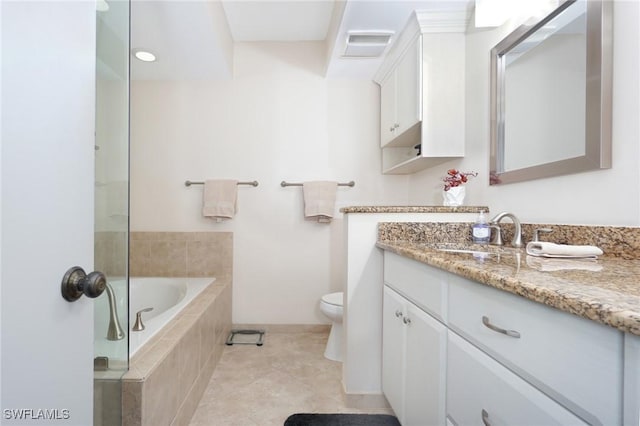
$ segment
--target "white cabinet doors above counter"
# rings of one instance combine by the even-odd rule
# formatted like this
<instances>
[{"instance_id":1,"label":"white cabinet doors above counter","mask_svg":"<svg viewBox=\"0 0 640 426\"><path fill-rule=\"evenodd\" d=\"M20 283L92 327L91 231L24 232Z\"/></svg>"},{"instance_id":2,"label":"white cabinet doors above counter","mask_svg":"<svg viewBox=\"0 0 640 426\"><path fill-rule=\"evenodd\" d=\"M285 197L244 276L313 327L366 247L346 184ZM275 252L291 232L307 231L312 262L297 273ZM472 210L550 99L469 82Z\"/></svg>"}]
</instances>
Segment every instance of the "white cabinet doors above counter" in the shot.
<instances>
[{"instance_id":1,"label":"white cabinet doors above counter","mask_svg":"<svg viewBox=\"0 0 640 426\"><path fill-rule=\"evenodd\" d=\"M392 140L397 139L401 144L402 138L408 139L410 145L418 136L419 128L413 127L420 124L422 117L420 101L421 81L420 82L422 57L421 40L417 38L409 47L400 60L398 64L386 77L380 84L381 120L380 124L381 146L383 147L389 144Z\"/></svg>"},{"instance_id":2,"label":"white cabinet doors above counter","mask_svg":"<svg viewBox=\"0 0 640 426\"><path fill-rule=\"evenodd\" d=\"M433 22L426 22L420 12L416 11L390 50L374 80L380 85L381 112L380 133L382 152L382 171L386 174L402 174L413 173L448 160L464 156L465 134L465 42L464 27L459 31L444 30L441 26L433 26Z\"/></svg>"}]
</instances>

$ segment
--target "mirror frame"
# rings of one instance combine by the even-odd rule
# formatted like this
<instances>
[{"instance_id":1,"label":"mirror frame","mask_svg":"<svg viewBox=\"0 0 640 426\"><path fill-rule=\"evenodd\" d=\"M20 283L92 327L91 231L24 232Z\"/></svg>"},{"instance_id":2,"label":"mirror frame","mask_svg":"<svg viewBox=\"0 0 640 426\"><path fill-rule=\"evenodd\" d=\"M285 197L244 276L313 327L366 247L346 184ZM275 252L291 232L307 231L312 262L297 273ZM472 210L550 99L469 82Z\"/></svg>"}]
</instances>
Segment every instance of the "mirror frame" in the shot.
<instances>
[{"instance_id":1,"label":"mirror frame","mask_svg":"<svg viewBox=\"0 0 640 426\"><path fill-rule=\"evenodd\" d=\"M612 147L611 143L612 115L612 61L613 41L612 2L605 0L585 0L587 4L587 41L585 131L585 155L514 170L504 171L503 155L504 151L505 101L504 103L505 57L508 52L578 0L561 0L558 7L541 20L531 20L517 28L491 50L491 80L490 185L503 184L581 172L590 170L611 168Z\"/></svg>"}]
</instances>

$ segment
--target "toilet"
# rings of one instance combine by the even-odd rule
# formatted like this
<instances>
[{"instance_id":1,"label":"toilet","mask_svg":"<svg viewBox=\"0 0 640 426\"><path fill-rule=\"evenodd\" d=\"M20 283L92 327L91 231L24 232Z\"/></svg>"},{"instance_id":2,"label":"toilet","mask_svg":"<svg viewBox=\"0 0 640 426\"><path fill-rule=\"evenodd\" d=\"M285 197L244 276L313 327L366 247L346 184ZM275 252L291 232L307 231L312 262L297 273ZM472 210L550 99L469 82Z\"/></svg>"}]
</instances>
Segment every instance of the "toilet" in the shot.
<instances>
[{"instance_id":1,"label":"toilet","mask_svg":"<svg viewBox=\"0 0 640 426\"><path fill-rule=\"evenodd\" d=\"M320 303L320 309L324 315L331 319L332 323L330 334L327 343L324 354L327 359L342 362L343 360L342 345L342 335L343 303L343 292L336 292L322 296Z\"/></svg>"}]
</instances>

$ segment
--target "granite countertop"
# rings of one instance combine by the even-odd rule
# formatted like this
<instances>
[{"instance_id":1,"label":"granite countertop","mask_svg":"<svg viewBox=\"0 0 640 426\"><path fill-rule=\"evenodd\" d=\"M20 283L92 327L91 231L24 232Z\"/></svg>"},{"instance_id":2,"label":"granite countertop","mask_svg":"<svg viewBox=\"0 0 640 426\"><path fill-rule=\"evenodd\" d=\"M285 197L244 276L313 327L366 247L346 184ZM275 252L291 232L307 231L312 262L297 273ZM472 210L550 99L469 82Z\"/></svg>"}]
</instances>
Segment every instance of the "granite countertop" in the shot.
<instances>
[{"instance_id":1,"label":"granite countertop","mask_svg":"<svg viewBox=\"0 0 640 426\"><path fill-rule=\"evenodd\" d=\"M640 274L640 261L604 256L595 261L558 259L545 259L526 255L525 251L512 249L482 257L467 253L446 252L436 249L435 244L400 241L378 240L377 246L383 249L442 269L467 278L526 298L636 335L640 335L640 285L637 278Z\"/></svg>"},{"instance_id":2,"label":"granite countertop","mask_svg":"<svg viewBox=\"0 0 640 426\"><path fill-rule=\"evenodd\" d=\"M486 206L459 206L455 207L439 206L352 206L339 208L341 213L478 213L481 211L489 212L489 208Z\"/></svg>"}]
</instances>

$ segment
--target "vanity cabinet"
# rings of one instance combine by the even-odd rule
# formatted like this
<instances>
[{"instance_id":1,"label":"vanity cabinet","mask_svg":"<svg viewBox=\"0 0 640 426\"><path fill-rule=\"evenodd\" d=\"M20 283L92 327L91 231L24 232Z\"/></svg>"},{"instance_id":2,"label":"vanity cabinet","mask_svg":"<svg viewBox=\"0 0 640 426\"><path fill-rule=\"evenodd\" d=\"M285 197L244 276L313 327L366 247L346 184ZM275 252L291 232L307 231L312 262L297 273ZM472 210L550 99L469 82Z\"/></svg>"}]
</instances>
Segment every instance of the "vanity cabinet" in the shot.
<instances>
[{"instance_id":1,"label":"vanity cabinet","mask_svg":"<svg viewBox=\"0 0 640 426\"><path fill-rule=\"evenodd\" d=\"M466 14L451 12L449 16L438 16L438 20L434 20L434 15L416 10L387 55L374 79L380 86L380 136L382 151L382 168L384 174L402 174L413 173L439 163L464 155L465 91L464 65Z\"/></svg>"},{"instance_id":2,"label":"vanity cabinet","mask_svg":"<svg viewBox=\"0 0 640 426\"><path fill-rule=\"evenodd\" d=\"M636 419L637 409L639 352L634 345L638 340L614 328L606 326L386 251L384 255L383 390L403 425L482 424L552 425L583 424L619 425L629 423L622 417ZM406 397L411 380L428 381L430 385L412 390L412 402ZM426 411L408 419L409 405L420 406ZM425 409L437 400L436 414ZM442 404L446 405L446 412L439 411ZM402 323L409 318L408 328Z\"/></svg>"},{"instance_id":3,"label":"vanity cabinet","mask_svg":"<svg viewBox=\"0 0 640 426\"><path fill-rule=\"evenodd\" d=\"M615 329L526 299L522 297L487 286L450 274L449 285L449 328L453 330L489 355L510 368L536 387L592 424L616 425L622 423L621 410L623 379L623 333Z\"/></svg>"},{"instance_id":4,"label":"vanity cabinet","mask_svg":"<svg viewBox=\"0 0 640 426\"><path fill-rule=\"evenodd\" d=\"M425 265L415 264L402 278L401 258L397 257L387 261L383 301L383 365L382 386L385 396L402 424L406 426L414 426L443 424L445 419L445 389L446 373L445 364L447 331L446 326L425 310L425 303L420 303L421 307L394 289L396 282L400 291L410 289L417 278L422 277L430 281L422 288L433 288L431 292L415 293L416 299L420 299L442 313L437 299L430 298L427 294L437 294L441 285L439 273L432 277L424 273L429 271Z\"/></svg>"},{"instance_id":5,"label":"vanity cabinet","mask_svg":"<svg viewBox=\"0 0 640 426\"><path fill-rule=\"evenodd\" d=\"M471 425L475 424L494 425L547 426L556 425L583 425L587 424L518 376L454 333L449 333L447 368L447 420L456 425Z\"/></svg>"}]
</instances>

